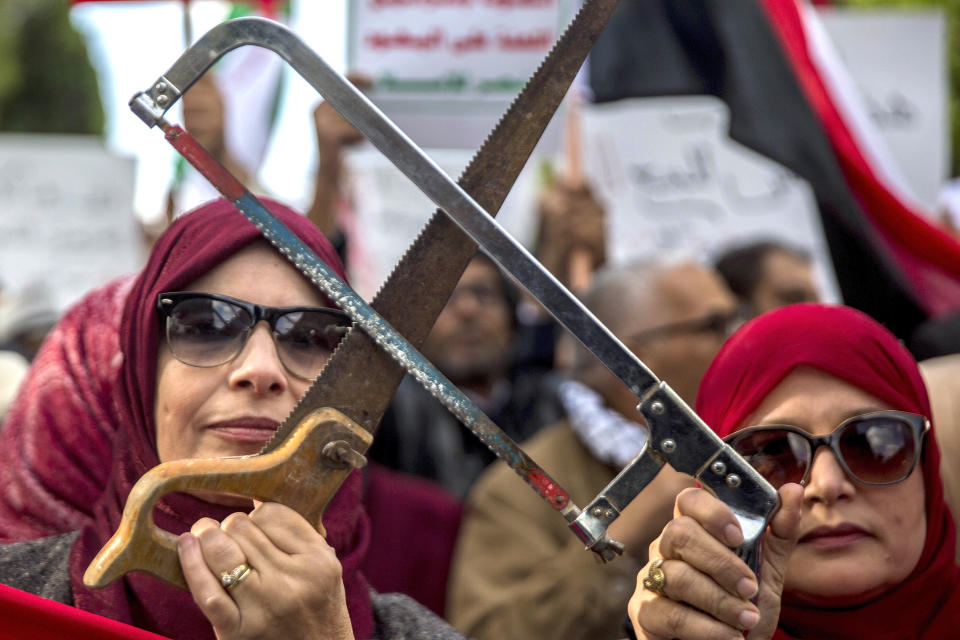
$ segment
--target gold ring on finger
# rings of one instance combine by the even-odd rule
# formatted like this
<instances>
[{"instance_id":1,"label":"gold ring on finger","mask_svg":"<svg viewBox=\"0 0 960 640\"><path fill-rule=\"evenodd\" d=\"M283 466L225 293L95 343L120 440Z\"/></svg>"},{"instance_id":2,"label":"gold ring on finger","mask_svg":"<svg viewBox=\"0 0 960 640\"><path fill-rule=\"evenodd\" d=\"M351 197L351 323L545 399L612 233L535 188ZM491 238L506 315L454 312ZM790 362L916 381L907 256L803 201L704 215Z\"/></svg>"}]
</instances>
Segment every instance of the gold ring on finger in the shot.
<instances>
[{"instance_id":1,"label":"gold ring on finger","mask_svg":"<svg viewBox=\"0 0 960 640\"><path fill-rule=\"evenodd\" d=\"M231 571L222 573L220 577L221 584L228 592L248 578L252 570L247 564L241 563L233 569Z\"/></svg>"},{"instance_id":2,"label":"gold ring on finger","mask_svg":"<svg viewBox=\"0 0 960 640\"><path fill-rule=\"evenodd\" d=\"M643 578L642 583L644 588L662 597L666 597L665 590L666 578L662 568L663 558L658 558L651 562L648 568L646 577Z\"/></svg>"}]
</instances>

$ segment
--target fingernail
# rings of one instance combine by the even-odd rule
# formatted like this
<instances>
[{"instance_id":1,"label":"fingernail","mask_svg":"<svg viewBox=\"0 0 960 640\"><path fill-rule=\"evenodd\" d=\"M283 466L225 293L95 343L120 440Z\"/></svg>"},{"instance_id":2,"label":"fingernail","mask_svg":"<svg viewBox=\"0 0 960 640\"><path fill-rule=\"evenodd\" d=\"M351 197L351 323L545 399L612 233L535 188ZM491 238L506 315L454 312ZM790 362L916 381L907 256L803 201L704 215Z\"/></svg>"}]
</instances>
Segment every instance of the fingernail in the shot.
<instances>
[{"instance_id":1,"label":"fingernail","mask_svg":"<svg viewBox=\"0 0 960 640\"><path fill-rule=\"evenodd\" d=\"M739 580L737 584L737 590L740 595L745 598L751 598L757 593L757 584L753 579L744 577Z\"/></svg>"},{"instance_id":2,"label":"fingernail","mask_svg":"<svg viewBox=\"0 0 960 640\"><path fill-rule=\"evenodd\" d=\"M724 531L724 534L728 544L732 546L739 545L743 540L741 532L739 528L732 524L728 524Z\"/></svg>"},{"instance_id":3,"label":"fingernail","mask_svg":"<svg viewBox=\"0 0 960 640\"><path fill-rule=\"evenodd\" d=\"M180 549L185 550L194 546L197 541L195 536L188 532L180 535L178 539L178 545Z\"/></svg>"},{"instance_id":4,"label":"fingernail","mask_svg":"<svg viewBox=\"0 0 960 640\"><path fill-rule=\"evenodd\" d=\"M749 629L756 625L760 617L758 612L751 610L745 610L739 614L739 621L742 628Z\"/></svg>"}]
</instances>

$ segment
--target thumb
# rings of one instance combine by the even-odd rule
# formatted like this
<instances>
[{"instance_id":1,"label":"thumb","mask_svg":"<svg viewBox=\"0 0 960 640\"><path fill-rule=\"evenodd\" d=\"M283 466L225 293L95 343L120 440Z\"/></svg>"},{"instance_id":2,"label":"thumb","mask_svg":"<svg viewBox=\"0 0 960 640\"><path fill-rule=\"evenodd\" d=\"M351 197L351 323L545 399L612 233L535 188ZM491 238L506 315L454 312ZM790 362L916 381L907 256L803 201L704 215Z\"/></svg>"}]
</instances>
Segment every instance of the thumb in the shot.
<instances>
[{"instance_id":1,"label":"thumb","mask_svg":"<svg viewBox=\"0 0 960 640\"><path fill-rule=\"evenodd\" d=\"M771 638L776 631L779 615L782 595L788 562L799 536L802 511L802 486L795 484L787 484L779 489L781 505L771 522L764 540L764 560L762 565L757 605L761 615L761 620L750 632L750 640L765 640Z\"/></svg>"}]
</instances>

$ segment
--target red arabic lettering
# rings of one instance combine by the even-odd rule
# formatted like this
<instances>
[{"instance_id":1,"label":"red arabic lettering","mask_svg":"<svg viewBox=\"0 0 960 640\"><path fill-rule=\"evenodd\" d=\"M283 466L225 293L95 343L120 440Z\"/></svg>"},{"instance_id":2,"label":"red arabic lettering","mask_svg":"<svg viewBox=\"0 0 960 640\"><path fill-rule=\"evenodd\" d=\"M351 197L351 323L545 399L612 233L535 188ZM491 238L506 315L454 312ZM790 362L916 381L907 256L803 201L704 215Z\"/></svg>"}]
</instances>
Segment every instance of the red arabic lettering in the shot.
<instances>
[{"instance_id":1,"label":"red arabic lettering","mask_svg":"<svg viewBox=\"0 0 960 640\"><path fill-rule=\"evenodd\" d=\"M540 50L547 49L553 44L554 40L552 32L546 28L535 32L511 34L498 34L498 42L501 48L508 51L529 50Z\"/></svg>"},{"instance_id":2,"label":"red arabic lettering","mask_svg":"<svg viewBox=\"0 0 960 640\"><path fill-rule=\"evenodd\" d=\"M442 7L468 7L473 4L473 0L370 0L370 6L375 9L394 8L407 8L415 6Z\"/></svg>"},{"instance_id":3,"label":"red arabic lettering","mask_svg":"<svg viewBox=\"0 0 960 640\"><path fill-rule=\"evenodd\" d=\"M542 8L554 5L555 0L485 0L486 5L504 9L523 8Z\"/></svg>"},{"instance_id":4,"label":"red arabic lettering","mask_svg":"<svg viewBox=\"0 0 960 640\"><path fill-rule=\"evenodd\" d=\"M477 31L457 39L453 43L453 48L456 53L463 53L485 49L488 45L488 40L486 34L480 31Z\"/></svg>"},{"instance_id":5,"label":"red arabic lettering","mask_svg":"<svg viewBox=\"0 0 960 640\"><path fill-rule=\"evenodd\" d=\"M444 38L443 33L439 28L422 35L412 34L403 28L394 33L372 32L365 35L366 42L372 49L402 49L425 50L438 48L443 44Z\"/></svg>"}]
</instances>

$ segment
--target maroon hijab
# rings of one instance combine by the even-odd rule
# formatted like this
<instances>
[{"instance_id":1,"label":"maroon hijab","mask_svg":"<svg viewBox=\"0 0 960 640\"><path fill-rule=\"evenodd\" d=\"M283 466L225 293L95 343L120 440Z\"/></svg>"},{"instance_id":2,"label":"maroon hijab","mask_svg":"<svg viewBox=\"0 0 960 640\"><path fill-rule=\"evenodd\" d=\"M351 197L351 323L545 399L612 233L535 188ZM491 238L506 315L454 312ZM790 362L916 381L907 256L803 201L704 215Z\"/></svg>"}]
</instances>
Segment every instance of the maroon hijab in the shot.
<instances>
[{"instance_id":1,"label":"maroon hijab","mask_svg":"<svg viewBox=\"0 0 960 640\"><path fill-rule=\"evenodd\" d=\"M894 408L931 417L930 403L915 360L890 332L861 312L842 306L803 304L782 308L760 316L737 331L719 352L701 383L697 401L697 412L721 437L747 425L743 422L790 371L801 365L813 367L841 379L890 404ZM939 472L939 451L932 431L927 435L920 470L924 477L927 526L924 548L915 569L901 584L873 600L851 607L833 608L800 604L785 594L776 639L805 638L868 638L878 640L909 637L929 640L955 637L960 627L960 571L954 563L955 526L944 498Z\"/></svg>"},{"instance_id":2,"label":"maroon hijab","mask_svg":"<svg viewBox=\"0 0 960 640\"><path fill-rule=\"evenodd\" d=\"M118 340L119 317L135 277L128 275L116 279L90 292L66 312L43 343L0 430L0 543L18 542L76 530L90 521L93 504L102 493L110 470L113 437L118 427L113 398L115 380L122 362Z\"/></svg>"},{"instance_id":3,"label":"maroon hijab","mask_svg":"<svg viewBox=\"0 0 960 640\"><path fill-rule=\"evenodd\" d=\"M216 200L176 220L156 244L146 266L134 282L123 311L120 326L120 348L124 356L117 380L116 397L118 423L111 470L103 495L94 507L94 521L84 526L70 557L70 575L77 607L175 638L214 638L212 627L185 591L170 587L146 574L132 573L103 590L87 590L81 578L89 562L118 527L126 498L138 478L159 462L155 445L156 438L153 414L159 334L154 303L159 293L182 288L262 236L227 200ZM366 550L370 528L360 503L361 483L359 473L351 473L323 516L329 543L335 548L343 570L343 580L354 633L357 638L368 638L374 630L368 584L358 569ZM187 495L177 494L163 498L154 514L158 525L178 535L203 516L222 519L237 509L212 504ZM265 200L267 207L323 260L344 278L343 267L326 238L305 217L277 203Z\"/></svg>"}]
</instances>

